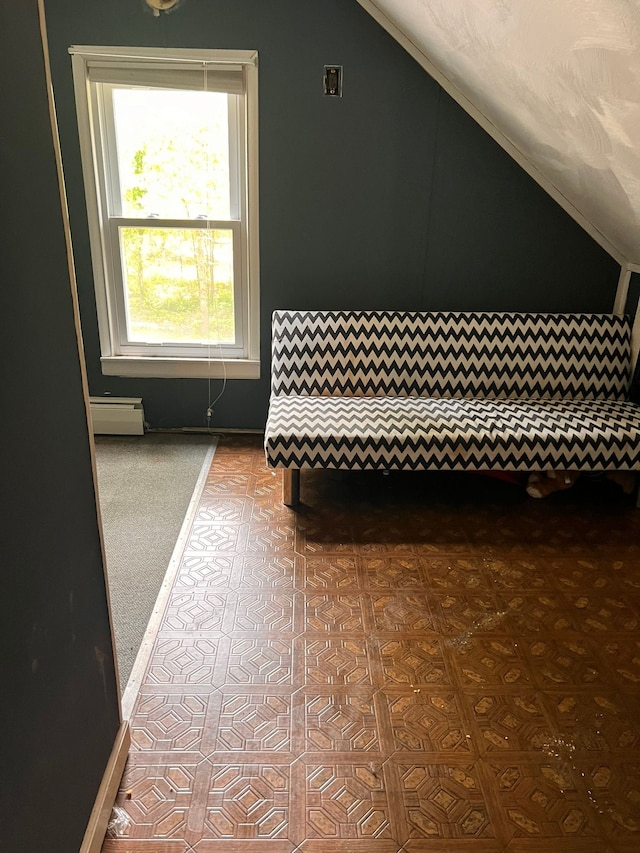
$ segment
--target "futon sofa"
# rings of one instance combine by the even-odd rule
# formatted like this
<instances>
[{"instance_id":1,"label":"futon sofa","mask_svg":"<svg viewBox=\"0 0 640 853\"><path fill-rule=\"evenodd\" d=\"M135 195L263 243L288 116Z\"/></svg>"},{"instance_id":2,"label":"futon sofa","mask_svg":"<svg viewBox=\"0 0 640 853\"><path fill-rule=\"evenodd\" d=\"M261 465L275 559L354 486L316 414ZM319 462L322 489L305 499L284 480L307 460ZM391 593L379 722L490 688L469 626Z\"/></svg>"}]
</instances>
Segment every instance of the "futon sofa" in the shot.
<instances>
[{"instance_id":1,"label":"futon sofa","mask_svg":"<svg viewBox=\"0 0 640 853\"><path fill-rule=\"evenodd\" d=\"M627 399L631 370L630 319L608 314L548 314L539 313L281 310L273 313L272 336L271 393L265 436L266 464L284 470L283 503L293 506L299 501L299 470L309 468L408 470L581 471L640 470L640 407Z\"/></svg>"}]
</instances>

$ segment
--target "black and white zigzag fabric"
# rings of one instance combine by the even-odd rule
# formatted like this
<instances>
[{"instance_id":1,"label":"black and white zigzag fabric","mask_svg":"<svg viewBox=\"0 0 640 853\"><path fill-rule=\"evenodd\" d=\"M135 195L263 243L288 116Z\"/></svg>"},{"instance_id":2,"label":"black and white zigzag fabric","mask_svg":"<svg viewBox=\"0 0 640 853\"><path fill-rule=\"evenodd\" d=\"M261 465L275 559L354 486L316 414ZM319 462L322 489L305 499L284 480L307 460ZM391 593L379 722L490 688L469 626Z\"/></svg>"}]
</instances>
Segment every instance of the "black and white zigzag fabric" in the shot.
<instances>
[{"instance_id":1,"label":"black and white zigzag fabric","mask_svg":"<svg viewBox=\"0 0 640 853\"><path fill-rule=\"evenodd\" d=\"M266 460L271 467L369 469L516 470L596 470L640 468L640 407L626 401L630 367L630 325L628 319L607 315L381 312L277 311L273 319L272 393L265 435Z\"/></svg>"},{"instance_id":2,"label":"black and white zigzag fabric","mask_svg":"<svg viewBox=\"0 0 640 853\"><path fill-rule=\"evenodd\" d=\"M640 468L640 408L628 402L611 400L588 401L403 398L324 397L291 396L272 398L266 432L267 463L273 467L366 469L515 470L596 470Z\"/></svg>"},{"instance_id":3,"label":"black and white zigzag fabric","mask_svg":"<svg viewBox=\"0 0 640 853\"><path fill-rule=\"evenodd\" d=\"M361 311L276 311L273 316L272 367L272 394L386 396L591 399L606 398L624 399L629 384L630 330L628 319L610 315L576 314L571 315L490 313Z\"/></svg>"}]
</instances>

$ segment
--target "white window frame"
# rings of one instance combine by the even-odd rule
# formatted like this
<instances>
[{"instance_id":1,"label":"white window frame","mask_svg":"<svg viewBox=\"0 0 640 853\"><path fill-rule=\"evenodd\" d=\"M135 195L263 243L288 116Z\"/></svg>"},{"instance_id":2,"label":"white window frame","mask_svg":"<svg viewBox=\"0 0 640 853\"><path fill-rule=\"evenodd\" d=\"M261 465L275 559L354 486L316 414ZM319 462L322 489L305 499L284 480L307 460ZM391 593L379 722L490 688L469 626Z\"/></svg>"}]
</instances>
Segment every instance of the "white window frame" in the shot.
<instances>
[{"instance_id":1,"label":"white window frame","mask_svg":"<svg viewBox=\"0 0 640 853\"><path fill-rule=\"evenodd\" d=\"M95 288L103 374L148 377L196 377L259 378L259 245L258 222L258 105L257 51L240 51L86 46L72 46L71 53ZM198 344L137 344L126 339L124 293L120 257L118 232L120 227L148 225L154 227L203 228L203 220L136 219L122 217L118 208L120 198L116 169L106 169L111 153L104 149L99 120L110 108L110 98L98 95L108 89L108 83L97 85L90 80L89 64L92 60L130 69L134 86L136 65L148 68L150 60L170 71L173 63L202 70L205 62L213 70L242 70L244 91L241 97L229 99L239 107L229 111L230 136L240 141L240 146L230 146L231 186L231 220L206 221L204 228L232 230L234 249L234 280L241 283L234 290L236 342L233 346ZM104 148L110 149L108 137Z\"/></svg>"}]
</instances>

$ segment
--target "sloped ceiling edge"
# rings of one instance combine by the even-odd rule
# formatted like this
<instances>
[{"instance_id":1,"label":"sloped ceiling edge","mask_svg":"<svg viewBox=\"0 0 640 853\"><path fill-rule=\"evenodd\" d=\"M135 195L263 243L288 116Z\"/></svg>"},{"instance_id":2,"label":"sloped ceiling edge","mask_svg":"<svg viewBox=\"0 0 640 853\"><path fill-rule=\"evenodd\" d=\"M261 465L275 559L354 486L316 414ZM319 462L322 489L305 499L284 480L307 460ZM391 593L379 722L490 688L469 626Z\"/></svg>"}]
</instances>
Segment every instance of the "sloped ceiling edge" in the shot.
<instances>
[{"instance_id":1,"label":"sloped ceiling edge","mask_svg":"<svg viewBox=\"0 0 640 853\"><path fill-rule=\"evenodd\" d=\"M475 88L464 81L459 70L448 67L446 59L449 44L438 50L438 45L427 52L425 30L432 24L422 9L420 0L358 0L358 2L448 93L574 220L626 270L640 272L640 229L634 228L636 216L629 217L628 202L618 216L617 228L611 201L602 216L593 215L598 209L600 187L593 185L594 198L590 199L582 194L578 204L570 195L570 184L559 182L553 168L545 168L546 164L535 160L524 152L517 135L504 119L505 107L478 96L478 79ZM406 11L402 22L386 7L402 6ZM418 24L413 27L409 26L412 21Z\"/></svg>"}]
</instances>

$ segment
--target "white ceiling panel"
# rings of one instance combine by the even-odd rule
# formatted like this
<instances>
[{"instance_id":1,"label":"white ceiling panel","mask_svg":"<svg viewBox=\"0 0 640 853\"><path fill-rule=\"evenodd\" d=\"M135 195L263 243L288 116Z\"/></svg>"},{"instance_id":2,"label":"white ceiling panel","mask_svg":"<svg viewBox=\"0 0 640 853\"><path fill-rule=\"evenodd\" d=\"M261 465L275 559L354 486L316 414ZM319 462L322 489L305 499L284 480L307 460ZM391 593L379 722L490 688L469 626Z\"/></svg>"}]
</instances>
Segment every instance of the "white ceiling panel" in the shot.
<instances>
[{"instance_id":1,"label":"white ceiling panel","mask_svg":"<svg viewBox=\"0 0 640 853\"><path fill-rule=\"evenodd\" d=\"M622 263L640 265L640 0L359 0L445 87L590 233Z\"/></svg>"}]
</instances>

